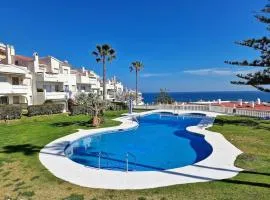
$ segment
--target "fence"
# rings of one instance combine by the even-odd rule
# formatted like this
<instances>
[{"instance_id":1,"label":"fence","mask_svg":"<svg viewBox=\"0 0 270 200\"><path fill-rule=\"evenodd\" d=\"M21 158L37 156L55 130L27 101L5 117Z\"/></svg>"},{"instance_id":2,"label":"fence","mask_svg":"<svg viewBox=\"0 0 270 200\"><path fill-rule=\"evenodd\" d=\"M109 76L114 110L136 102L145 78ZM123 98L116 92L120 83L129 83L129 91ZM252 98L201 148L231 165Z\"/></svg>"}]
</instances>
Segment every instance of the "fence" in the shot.
<instances>
[{"instance_id":1,"label":"fence","mask_svg":"<svg viewBox=\"0 0 270 200\"><path fill-rule=\"evenodd\" d=\"M225 114L234 115L246 116L253 117L266 118L270 118L270 111L253 110L247 109L243 109L220 106L206 105L189 104L183 105L163 104L156 104L154 105L146 105L134 106L135 109L146 109L153 110L160 109L178 111L188 110L189 111L207 111Z\"/></svg>"}]
</instances>

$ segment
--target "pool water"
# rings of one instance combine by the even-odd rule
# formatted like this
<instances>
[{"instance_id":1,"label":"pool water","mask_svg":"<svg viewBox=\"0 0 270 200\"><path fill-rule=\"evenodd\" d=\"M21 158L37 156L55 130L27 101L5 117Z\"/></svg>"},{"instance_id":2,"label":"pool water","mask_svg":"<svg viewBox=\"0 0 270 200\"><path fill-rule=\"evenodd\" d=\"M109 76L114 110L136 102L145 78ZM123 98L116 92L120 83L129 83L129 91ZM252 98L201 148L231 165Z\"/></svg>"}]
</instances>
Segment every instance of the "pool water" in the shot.
<instances>
[{"instance_id":1,"label":"pool water","mask_svg":"<svg viewBox=\"0 0 270 200\"><path fill-rule=\"evenodd\" d=\"M205 116L199 115L175 115L167 113L156 113L151 115L143 116L138 118L139 126L134 129L122 131L109 132L100 134L92 135L78 140L71 144L66 150L66 155L75 162L91 167L121 171L157 171L177 168L193 164L208 157L212 151L211 145L207 143L203 136L186 131L186 127L191 126L198 125Z\"/></svg>"}]
</instances>

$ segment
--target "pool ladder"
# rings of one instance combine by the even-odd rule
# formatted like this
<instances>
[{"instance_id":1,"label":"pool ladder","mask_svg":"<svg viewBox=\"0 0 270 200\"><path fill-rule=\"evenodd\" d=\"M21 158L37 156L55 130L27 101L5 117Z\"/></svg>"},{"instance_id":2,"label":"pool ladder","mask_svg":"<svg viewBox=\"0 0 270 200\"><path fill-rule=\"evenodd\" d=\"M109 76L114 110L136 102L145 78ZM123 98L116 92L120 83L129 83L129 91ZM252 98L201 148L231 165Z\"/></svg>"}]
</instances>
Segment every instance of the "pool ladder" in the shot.
<instances>
[{"instance_id":1,"label":"pool ladder","mask_svg":"<svg viewBox=\"0 0 270 200\"><path fill-rule=\"evenodd\" d=\"M129 162L130 164L129 160L129 157L132 157L134 160L135 170L136 168L136 166L137 160L135 155L129 152L127 152L126 155L125 164L126 162L126 172L130 171L129 170ZM108 154L103 152L99 152L98 157L98 169L101 169L101 159L102 155L107 155L108 157ZM107 168L108 166L108 160L107 162Z\"/></svg>"},{"instance_id":2,"label":"pool ladder","mask_svg":"<svg viewBox=\"0 0 270 200\"><path fill-rule=\"evenodd\" d=\"M132 116L132 121L134 121L138 123L139 125L139 122L137 118L135 117L137 116Z\"/></svg>"},{"instance_id":3,"label":"pool ladder","mask_svg":"<svg viewBox=\"0 0 270 200\"><path fill-rule=\"evenodd\" d=\"M134 160L135 170L136 168L136 166L137 160L135 155L129 152L127 152L126 155L126 172L130 171L129 170L129 156L133 158Z\"/></svg>"}]
</instances>

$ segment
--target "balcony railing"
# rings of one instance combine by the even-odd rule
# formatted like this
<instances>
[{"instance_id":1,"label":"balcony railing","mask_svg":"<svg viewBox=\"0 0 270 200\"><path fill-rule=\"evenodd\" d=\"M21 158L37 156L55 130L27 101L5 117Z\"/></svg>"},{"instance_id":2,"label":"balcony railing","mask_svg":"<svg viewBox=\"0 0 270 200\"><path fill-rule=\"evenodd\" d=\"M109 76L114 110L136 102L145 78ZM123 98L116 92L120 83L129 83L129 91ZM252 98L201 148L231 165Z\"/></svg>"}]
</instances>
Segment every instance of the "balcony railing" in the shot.
<instances>
[{"instance_id":1,"label":"balcony railing","mask_svg":"<svg viewBox=\"0 0 270 200\"><path fill-rule=\"evenodd\" d=\"M24 94L29 93L29 87L31 86L21 85L13 85L7 84L9 85L4 85L3 88L1 84L0 86L1 90L1 93L8 94Z\"/></svg>"},{"instance_id":2,"label":"balcony railing","mask_svg":"<svg viewBox=\"0 0 270 200\"><path fill-rule=\"evenodd\" d=\"M61 100L59 99L63 100L67 98L67 93L65 92L45 92L45 99L48 100L52 100L54 99Z\"/></svg>"},{"instance_id":3,"label":"balcony railing","mask_svg":"<svg viewBox=\"0 0 270 200\"><path fill-rule=\"evenodd\" d=\"M236 115L253 117L266 118L270 118L270 111L264 110L260 110L242 109L226 107L219 106L205 105L200 105L190 104L184 105L164 104L156 104L152 105L142 105L134 106L134 108L142 109L146 109L153 110L158 109L173 110L174 112L181 111L207 111L232 115Z\"/></svg>"}]
</instances>

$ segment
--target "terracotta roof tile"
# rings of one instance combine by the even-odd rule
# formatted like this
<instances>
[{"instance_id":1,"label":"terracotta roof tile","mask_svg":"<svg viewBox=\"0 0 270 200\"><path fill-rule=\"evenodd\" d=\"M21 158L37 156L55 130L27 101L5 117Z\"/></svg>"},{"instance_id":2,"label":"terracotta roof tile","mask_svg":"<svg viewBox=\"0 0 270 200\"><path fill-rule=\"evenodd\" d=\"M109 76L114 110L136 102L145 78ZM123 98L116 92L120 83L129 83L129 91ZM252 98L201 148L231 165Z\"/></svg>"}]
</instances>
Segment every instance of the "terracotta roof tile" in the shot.
<instances>
[{"instance_id":1,"label":"terracotta roof tile","mask_svg":"<svg viewBox=\"0 0 270 200\"><path fill-rule=\"evenodd\" d=\"M32 61L33 59L33 58L20 55L15 55L15 59L17 60L28 61Z\"/></svg>"}]
</instances>

